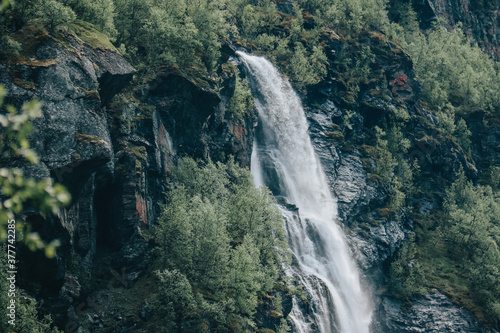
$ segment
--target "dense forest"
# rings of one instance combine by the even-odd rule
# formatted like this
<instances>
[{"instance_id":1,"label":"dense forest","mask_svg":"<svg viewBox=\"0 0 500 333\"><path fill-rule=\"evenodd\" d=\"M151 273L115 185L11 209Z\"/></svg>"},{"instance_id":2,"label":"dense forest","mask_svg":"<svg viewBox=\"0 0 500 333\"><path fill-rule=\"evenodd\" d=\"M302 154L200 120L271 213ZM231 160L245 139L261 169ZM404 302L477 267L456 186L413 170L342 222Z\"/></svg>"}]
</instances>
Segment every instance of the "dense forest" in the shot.
<instances>
[{"instance_id":1,"label":"dense forest","mask_svg":"<svg viewBox=\"0 0 500 333\"><path fill-rule=\"evenodd\" d=\"M239 122L253 113L254 103L247 78L221 54L227 46L262 55L271 60L306 99L308 87L321 86L332 71L343 92L340 100L346 112L328 137L346 151L360 151L368 179L385 193L386 199L381 207L374 208L359 225L359 237L367 237L369 229L388 219L412 224L411 233L401 248L386 262L383 290L408 305L434 288L446 294L457 304L468 309L488 328L500 329L500 166L496 156L486 156L477 164L478 133L498 125L500 117L500 68L497 59L485 52L458 24L453 26L438 16L429 24L423 24L410 1L362 0L176 0L3 0L0 21L0 60L4 63L19 62L32 51L24 35L36 28L64 43L66 34L74 34L88 44L118 52L137 69L133 83L137 88L149 83L162 71L169 70L205 82L218 94L224 89L223 79L229 74L235 77L234 92L227 102L227 111ZM127 289L130 299L146 300L152 319L141 329L160 332L272 332L258 325L257 314L259 307L267 306L278 323L272 329L276 332L289 332L290 326L282 312L282 296L289 293L307 299L295 282L285 280L283 269L291 263L279 210L269 189L253 187L251 173L226 155L219 161L194 159L184 156L175 160L168 173L160 217L145 234L153 245L147 280ZM48 180L33 181L11 166L38 162L38 156L29 147L30 122L41 116L39 103L31 102L19 109L8 105L0 118L2 204L0 210L2 243L7 240L7 222L33 206L47 215L56 214L69 202L69 194L63 187ZM356 122L361 97L367 89L382 100L390 93L378 59L382 56L379 44L409 58L420 92L418 106L430 114L432 121L411 113L402 99L366 132ZM59 332L50 315L38 309L43 305L21 290L17 332ZM417 144L439 147L445 142L456 156L464 156L460 166L446 175L412 153ZM19 234L25 234L22 242L33 251L43 251L47 257L55 257L59 245L57 241L48 242L18 225ZM80 275L82 287L88 291L98 287L100 282L79 270L77 258L66 266ZM7 307L7 260L1 257L1 318ZM115 96L108 109L117 108L124 103L137 103L132 95L124 93ZM479 112L485 115L479 125L471 120ZM423 213L424 201L433 203L430 212ZM329 49L332 41L341 45L338 53ZM416 120L425 123L425 131L414 124ZM0 106L8 93L2 87ZM1 330L8 330L8 323L2 319Z\"/></svg>"}]
</instances>

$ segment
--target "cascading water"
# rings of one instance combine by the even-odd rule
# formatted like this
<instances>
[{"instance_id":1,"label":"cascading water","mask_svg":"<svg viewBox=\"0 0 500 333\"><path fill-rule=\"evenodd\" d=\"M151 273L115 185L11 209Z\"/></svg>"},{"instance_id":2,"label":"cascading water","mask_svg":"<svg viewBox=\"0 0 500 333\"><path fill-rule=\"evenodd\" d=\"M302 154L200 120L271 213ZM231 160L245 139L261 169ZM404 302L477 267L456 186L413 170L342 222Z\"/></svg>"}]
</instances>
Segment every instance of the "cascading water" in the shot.
<instances>
[{"instance_id":1,"label":"cascading water","mask_svg":"<svg viewBox=\"0 0 500 333\"><path fill-rule=\"evenodd\" d=\"M299 280L310 296L312 317L303 313L297 305L298 300L294 298L294 305L290 316L296 332L318 332L368 333L372 314L370 298L363 291L356 266L351 257L341 227L335 222L337 215L336 201L331 194L325 175L309 138L308 126L300 100L289 83L282 78L270 62L261 57L253 56L238 52L246 66L259 116L259 123L253 149L251 169L256 186L266 184L279 199L280 207L284 218L288 241L296 262L289 270L288 274Z\"/></svg>"}]
</instances>

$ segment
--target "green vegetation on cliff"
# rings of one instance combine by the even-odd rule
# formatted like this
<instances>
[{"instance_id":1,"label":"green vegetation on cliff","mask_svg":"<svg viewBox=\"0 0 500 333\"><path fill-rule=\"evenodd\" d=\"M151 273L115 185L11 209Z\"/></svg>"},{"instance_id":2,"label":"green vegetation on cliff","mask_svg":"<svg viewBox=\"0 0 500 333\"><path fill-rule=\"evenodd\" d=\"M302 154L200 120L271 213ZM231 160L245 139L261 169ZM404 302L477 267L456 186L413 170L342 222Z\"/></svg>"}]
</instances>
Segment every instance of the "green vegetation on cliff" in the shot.
<instances>
[{"instance_id":1,"label":"green vegetation on cliff","mask_svg":"<svg viewBox=\"0 0 500 333\"><path fill-rule=\"evenodd\" d=\"M399 252L396 260L392 262L390 274L392 291L398 296L407 301L424 294L427 288L437 288L448 295L457 303L468 308L482 321L494 327L498 327L500 320L500 289L500 253L498 245L500 241L500 193L489 186L474 185L466 177L461 169L456 179L447 190L442 208L430 215L414 214L417 223L416 234Z\"/></svg>"},{"instance_id":2,"label":"green vegetation on cliff","mask_svg":"<svg viewBox=\"0 0 500 333\"><path fill-rule=\"evenodd\" d=\"M255 325L253 319L259 300L272 290L275 284L280 278L281 264L289 258L280 214L268 189L254 187L248 170L237 167L232 160L226 164L210 162L203 166L188 157L180 160L172 173L173 177L170 190L155 232L161 269L157 272L159 293L150 300L154 306L154 316L162 319L159 329L171 332L178 331L181 326L185 332L199 332L203 327L222 332L248 329Z\"/></svg>"},{"instance_id":3,"label":"green vegetation on cliff","mask_svg":"<svg viewBox=\"0 0 500 333\"><path fill-rule=\"evenodd\" d=\"M446 148L463 159L459 162L473 171L474 134L467 117L481 111L497 124L500 111L500 66L466 36L459 25L449 29L440 19L427 32L420 29L417 15L408 1L391 1L394 13L390 20L387 12L389 4L384 0L297 0L293 1L249 0L188 0L170 1L148 0L18 0L0 18L0 57L18 56L23 49L11 34L28 22L43 25L54 34L64 25L88 43L98 47L116 47L142 74L153 75L160 69L173 68L218 82L227 58L221 57L222 44L227 43L267 56L300 88L320 83L333 71L335 83L346 90L338 102L346 111L344 129L329 134L347 142L353 129L349 119L355 117L365 88L371 84L380 100L391 101L385 69L377 68L376 59L386 57L381 48L365 45L368 38L407 56L421 86L415 111L411 116L402 99L394 98L393 107L369 128L371 134L362 137L365 152L375 163L367 167L370 178L386 190L388 200L377 213L385 219L410 219L415 222L415 233L393 258L389 270L390 290L396 296L408 302L435 287L473 311L484 322L497 329L500 324L500 239L498 167L493 161L490 170L477 170L482 181L470 173L459 172L455 180L419 162L410 152L416 145ZM182 327L195 330L204 325L223 331L251 327L258 300L271 290L277 278L282 254L275 251L275 244L282 251L284 246L279 219L268 193L251 187L248 174L230 163L226 165L209 163L201 167L194 160L181 160L172 177L173 181L155 235L162 266L157 272L158 296L151 299L157 315L163 318L162 329L174 331ZM226 108L238 119L242 119L253 103L246 80L236 77L235 91ZM433 201L437 206L428 214L418 213L418 201ZM395 84L405 85L409 78L401 74ZM340 44L336 54L327 44ZM268 237L271 230L277 231L276 238Z\"/></svg>"}]
</instances>

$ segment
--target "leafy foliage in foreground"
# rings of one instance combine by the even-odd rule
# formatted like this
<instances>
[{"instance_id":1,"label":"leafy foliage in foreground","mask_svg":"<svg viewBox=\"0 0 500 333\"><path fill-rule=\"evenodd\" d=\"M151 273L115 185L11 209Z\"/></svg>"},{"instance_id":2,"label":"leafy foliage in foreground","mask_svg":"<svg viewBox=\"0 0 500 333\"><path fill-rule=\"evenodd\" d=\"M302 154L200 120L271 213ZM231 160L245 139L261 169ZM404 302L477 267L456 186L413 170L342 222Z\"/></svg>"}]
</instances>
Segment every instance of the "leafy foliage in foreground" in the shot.
<instances>
[{"instance_id":1,"label":"leafy foliage in foreground","mask_svg":"<svg viewBox=\"0 0 500 333\"><path fill-rule=\"evenodd\" d=\"M3 332L9 332L15 330L15 332L24 333L60 333L60 331L52 325L52 319L49 314L41 319L38 313L38 306L35 300L25 295L21 295L19 289L15 288L15 297L9 297L10 292L9 285L9 280L6 279L11 276L6 272L8 271L7 258L7 250L4 243L0 248L0 290L2 291L0 294L0 314L2 318L0 321L0 330ZM8 322L12 318L7 315L10 313L8 307L11 303L11 299L15 301L15 326L11 326Z\"/></svg>"},{"instance_id":2,"label":"leafy foliage in foreground","mask_svg":"<svg viewBox=\"0 0 500 333\"><path fill-rule=\"evenodd\" d=\"M20 295L19 288L10 289L9 280L6 242L13 247L19 239L10 238L6 241L8 220L12 220L27 206L37 209L43 214L57 213L60 207L68 203L70 199L69 193L61 185L53 184L51 179L39 181L25 178L21 169L4 166L6 161L12 162L18 160L26 160L31 163L36 163L38 159L37 155L29 148L28 137L31 131L31 126L29 122L40 115L40 103L33 101L25 104L20 113L12 106L6 106L7 115L0 114L0 124L2 128L0 134L0 184L2 189L0 195L0 288L1 292L0 299L0 330L6 332L14 327L8 324L10 310L6 307L15 301L15 328L17 332L35 332L39 333L60 332L52 326L52 320L49 315L39 320L36 301L28 297ZM44 249L47 257L55 257L55 249L59 243L57 239L46 246L37 233L28 233L24 241L32 250ZM6 93L3 86L0 86L0 109L3 104L3 100ZM18 235L22 232L17 224L16 229Z\"/></svg>"},{"instance_id":3,"label":"leafy foliage in foreground","mask_svg":"<svg viewBox=\"0 0 500 333\"><path fill-rule=\"evenodd\" d=\"M61 184L53 184L52 179L37 181L33 179L26 179L23 175L23 171L19 168L6 167L6 164L11 165L15 162L20 163L25 162L38 163L38 156L29 146L28 137L32 129L31 121L41 115L41 103L34 100L23 105L20 113L14 106L6 105L7 114L0 114L0 125L3 129L0 133L0 183L1 187L0 200L0 241L4 241L6 236L6 229L7 221L15 219L15 214L20 214L26 206L37 209L43 214L57 214L60 208L69 203L70 195ZM26 242L32 249L45 247L37 234L30 234ZM1 109L6 92L3 86L0 86L0 109ZM45 248L47 254L54 255L54 245Z\"/></svg>"},{"instance_id":4,"label":"leafy foliage in foreground","mask_svg":"<svg viewBox=\"0 0 500 333\"><path fill-rule=\"evenodd\" d=\"M252 319L259 299L272 289L275 281L279 278L281 264L288 256L281 216L269 191L264 188L254 188L249 171L238 167L231 161L226 164L210 162L202 167L192 159L184 157L173 171L173 186L167 193L166 203L156 229L156 236L162 269L157 272L159 293L152 301L155 306L156 315L164 319L162 329L173 332L182 327L185 331L194 332L209 328L222 332L233 331L255 325Z\"/></svg>"}]
</instances>

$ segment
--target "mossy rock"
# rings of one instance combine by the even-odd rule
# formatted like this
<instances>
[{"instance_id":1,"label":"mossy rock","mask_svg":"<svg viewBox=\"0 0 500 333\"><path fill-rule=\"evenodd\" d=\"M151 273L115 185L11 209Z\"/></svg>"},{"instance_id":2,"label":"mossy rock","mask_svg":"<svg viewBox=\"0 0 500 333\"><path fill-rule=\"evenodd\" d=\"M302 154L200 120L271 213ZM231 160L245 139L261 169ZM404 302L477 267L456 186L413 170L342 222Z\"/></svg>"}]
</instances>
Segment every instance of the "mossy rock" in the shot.
<instances>
[{"instance_id":1,"label":"mossy rock","mask_svg":"<svg viewBox=\"0 0 500 333\"><path fill-rule=\"evenodd\" d=\"M86 96L84 97L87 99L93 99L100 100L100 95L98 91L96 90L92 90L88 91L85 91Z\"/></svg>"},{"instance_id":2,"label":"mossy rock","mask_svg":"<svg viewBox=\"0 0 500 333\"><path fill-rule=\"evenodd\" d=\"M21 79L17 77L16 76L13 80L13 83L20 87L24 89L29 90L35 91L38 85L35 83L31 81L26 81Z\"/></svg>"},{"instance_id":3,"label":"mossy rock","mask_svg":"<svg viewBox=\"0 0 500 333\"><path fill-rule=\"evenodd\" d=\"M145 161L147 160L146 155L146 147L142 146L136 146L130 145L128 150L127 152L133 155L139 160L139 159Z\"/></svg>"},{"instance_id":4,"label":"mossy rock","mask_svg":"<svg viewBox=\"0 0 500 333\"><path fill-rule=\"evenodd\" d=\"M369 237L368 233L364 230L360 229L358 232L358 234L362 236L363 238L367 238Z\"/></svg>"},{"instance_id":5,"label":"mossy rock","mask_svg":"<svg viewBox=\"0 0 500 333\"><path fill-rule=\"evenodd\" d=\"M69 31L72 32L85 43L94 48L98 48L110 50L118 53L118 51L113 45L110 41L108 37L104 34L95 29L95 27L90 23L79 20L75 20L72 24L69 25Z\"/></svg>"},{"instance_id":6,"label":"mossy rock","mask_svg":"<svg viewBox=\"0 0 500 333\"><path fill-rule=\"evenodd\" d=\"M335 131L341 132L342 130L341 128L338 124L332 123L330 125L334 130Z\"/></svg>"},{"instance_id":7,"label":"mossy rock","mask_svg":"<svg viewBox=\"0 0 500 333\"><path fill-rule=\"evenodd\" d=\"M370 171L368 170L372 170L374 166L374 163L372 159L370 158L361 158L361 161L364 169Z\"/></svg>"},{"instance_id":8,"label":"mossy rock","mask_svg":"<svg viewBox=\"0 0 500 333\"><path fill-rule=\"evenodd\" d=\"M386 207L387 208L383 208L377 209L377 214L382 218L387 220L389 218L393 215L393 213L390 209Z\"/></svg>"},{"instance_id":9,"label":"mossy rock","mask_svg":"<svg viewBox=\"0 0 500 333\"><path fill-rule=\"evenodd\" d=\"M423 144L428 145L432 147L437 147L441 145L441 143L435 138L426 134L427 133L421 132L419 133L423 135L420 139L415 139L416 142L421 145Z\"/></svg>"},{"instance_id":10,"label":"mossy rock","mask_svg":"<svg viewBox=\"0 0 500 333\"><path fill-rule=\"evenodd\" d=\"M372 218L368 217L366 217L365 220L368 224L374 227L376 227L380 226L380 221L378 221Z\"/></svg>"},{"instance_id":11,"label":"mossy rock","mask_svg":"<svg viewBox=\"0 0 500 333\"><path fill-rule=\"evenodd\" d=\"M227 77L232 77L236 72L236 66L234 65L230 62L227 62L221 65L221 70L223 74L227 74L229 76Z\"/></svg>"},{"instance_id":12,"label":"mossy rock","mask_svg":"<svg viewBox=\"0 0 500 333\"><path fill-rule=\"evenodd\" d=\"M356 103L357 94L356 94L352 92L346 92L344 96L342 97L342 101L348 105L355 105Z\"/></svg>"},{"instance_id":13,"label":"mossy rock","mask_svg":"<svg viewBox=\"0 0 500 333\"><path fill-rule=\"evenodd\" d=\"M275 319L280 318L284 317L282 316L284 315L280 312L275 310L271 310L270 317Z\"/></svg>"},{"instance_id":14,"label":"mossy rock","mask_svg":"<svg viewBox=\"0 0 500 333\"><path fill-rule=\"evenodd\" d=\"M92 144L103 144L105 141L101 137L85 134L75 132L75 138L79 143Z\"/></svg>"},{"instance_id":15,"label":"mossy rock","mask_svg":"<svg viewBox=\"0 0 500 333\"><path fill-rule=\"evenodd\" d=\"M259 330L259 333L275 333L275 331L270 329L264 328L263 328Z\"/></svg>"},{"instance_id":16,"label":"mossy rock","mask_svg":"<svg viewBox=\"0 0 500 333\"><path fill-rule=\"evenodd\" d=\"M368 232L371 229L369 225L365 223L361 223L357 226L360 226L358 227Z\"/></svg>"},{"instance_id":17,"label":"mossy rock","mask_svg":"<svg viewBox=\"0 0 500 333\"><path fill-rule=\"evenodd\" d=\"M342 143L344 142L344 135L339 131L334 131L332 132L325 132L325 135L331 140L336 141Z\"/></svg>"}]
</instances>

